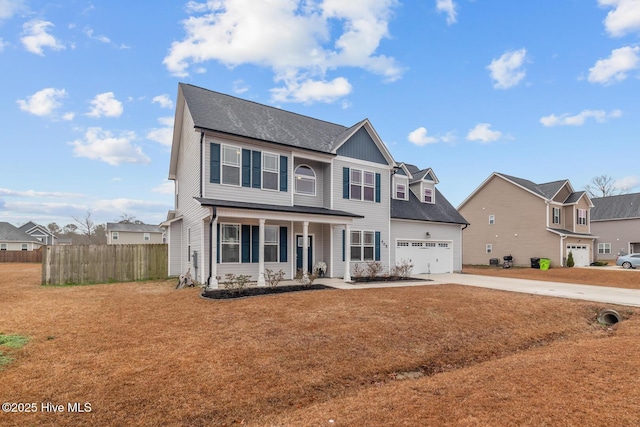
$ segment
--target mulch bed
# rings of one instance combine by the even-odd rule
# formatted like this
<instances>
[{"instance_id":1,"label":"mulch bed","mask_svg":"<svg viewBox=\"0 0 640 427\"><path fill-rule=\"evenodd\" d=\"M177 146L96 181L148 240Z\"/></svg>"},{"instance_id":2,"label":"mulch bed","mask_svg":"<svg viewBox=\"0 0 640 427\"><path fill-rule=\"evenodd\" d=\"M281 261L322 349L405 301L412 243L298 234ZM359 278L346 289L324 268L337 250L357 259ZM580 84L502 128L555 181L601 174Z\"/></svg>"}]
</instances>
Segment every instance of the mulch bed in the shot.
<instances>
[{"instance_id":1,"label":"mulch bed","mask_svg":"<svg viewBox=\"0 0 640 427\"><path fill-rule=\"evenodd\" d=\"M356 283L364 283L387 282L401 282L405 281L409 282L428 281L434 281L431 279L425 279L414 277L385 277L379 276L374 278L366 277L362 277L352 278L352 281Z\"/></svg>"},{"instance_id":2,"label":"mulch bed","mask_svg":"<svg viewBox=\"0 0 640 427\"><path fill-rule=\"evenodd\" d=\"M295 292L315 290L336 289L329 286L318 284L313 284L311 285L298 285L280 286L272 288L268 287L250 287L242 290L242 291L223 289L218 289L203 291L201 295L203 298L210 299L231 299L248 297L264 295L279 294L290 292Z\"/></svg>"}]
</instances>

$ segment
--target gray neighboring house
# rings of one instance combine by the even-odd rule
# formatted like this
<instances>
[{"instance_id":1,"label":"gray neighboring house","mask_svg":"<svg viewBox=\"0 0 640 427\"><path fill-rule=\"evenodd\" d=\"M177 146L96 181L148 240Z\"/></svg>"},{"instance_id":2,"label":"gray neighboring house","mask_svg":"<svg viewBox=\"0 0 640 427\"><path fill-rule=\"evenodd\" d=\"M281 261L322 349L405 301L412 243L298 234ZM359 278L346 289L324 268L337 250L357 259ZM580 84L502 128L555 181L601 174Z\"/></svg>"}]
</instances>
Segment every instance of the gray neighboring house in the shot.
<instances>
[{"instance_id":1,"label":"gray neighboring house","mask_svg":"<svg viewBox=\"0 0 640 427\"><path fill-rule=\"evenodd\" d=\"M640 193L634 193L592 199L594 206L591 212L591 231L599 236L596 242L597 249L595 253L597 259L603 261L615 260L618 255L640 252Z\"/></svg>"},{"instance_id":2,"label":"gray neighboring house","mask_svg":"<svg viewBox=\"0 0 640 427\"><path fill-rule=\"evenodd\" d=\"M182 83L178 86L169 176L175 183L175 207L162 225L167 228L169 248L169 275L178 275L190 269L196 281L217 287L219 278L228 273L248 275L262 286L266 269L285 271L285 279L292 279L299 270L304 275L325 264L327 276L350 280L355 265L378 260L386 270L409 258L415 266L413 272L461 271L462 229L467 223L436 189L437 180L433 171L396 162L367 118L351 126L343 126Z\"/></svg>"},{"instance_id":3,"label":"gray neighboring house","mask_svg":"<svg viewBox=\"0 0 640 427\"><path fill-rule=\"evenodd\" d=\"M23 231L29 235L36 238L42 242L46 245L53 245L57 244L57 238L54 234L50 232L48 228L30 221L18 228Z\"/></svg>"},{"instance_id":4,"label":"gray neighboring house","mask_svg":"<svg viewBox=\"0 0 640 427\"><path fill-rule=\"evenodd\" d=\"M7 251L32 251L37 250L45 244L37 238L29 235L29 234L7 222L0 222L0 250Z\"/></svg>"},{"instance_id":5,"label":"gray neighboring house","mask_svg":"<svg viewBox=\"0 0 640 427\"><path fill-rule=\"evenodd\" d=\"M107 244L160 244L165 243L164 230L160 227L156 225L142 224L108 223L106 227L107 235Z\"/></svg>"}]
</instances>

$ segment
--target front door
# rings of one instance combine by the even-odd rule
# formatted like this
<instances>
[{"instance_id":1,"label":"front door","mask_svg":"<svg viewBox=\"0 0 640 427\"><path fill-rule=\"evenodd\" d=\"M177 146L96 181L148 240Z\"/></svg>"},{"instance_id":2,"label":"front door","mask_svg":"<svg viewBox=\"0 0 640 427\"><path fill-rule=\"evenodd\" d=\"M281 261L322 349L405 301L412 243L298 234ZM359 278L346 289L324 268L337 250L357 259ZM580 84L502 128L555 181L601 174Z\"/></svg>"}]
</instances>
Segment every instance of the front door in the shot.
<instances>
[{"instance_id":1,"label":"front door","mask_svg":"<svg viewBox=\"0 0 640 427\"><path fill-rule=\"evenodd\" d=\"M303 235L296 235L296 269L301 270L303 266L303 244L302 246L303 240ZM308 235L308 269L309 272L312 272L313 268L312 261L313 257L312 250L313 246L312 241L313 240L311 235Z\"/></svg>"}]
</instances>

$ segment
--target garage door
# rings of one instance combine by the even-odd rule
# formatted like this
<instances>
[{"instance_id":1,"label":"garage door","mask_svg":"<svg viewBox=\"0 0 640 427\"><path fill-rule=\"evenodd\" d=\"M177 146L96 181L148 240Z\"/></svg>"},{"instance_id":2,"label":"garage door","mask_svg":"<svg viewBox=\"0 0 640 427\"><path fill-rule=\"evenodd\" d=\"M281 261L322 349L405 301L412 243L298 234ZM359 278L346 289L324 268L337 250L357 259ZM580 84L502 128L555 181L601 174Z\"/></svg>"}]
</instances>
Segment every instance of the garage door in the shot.
<instances>
[{"instance_id":1,"label":"garage door","mask_svg":"<svg viewBox=\"0 0 640 427\"><path fill-rule=\"evenodd\" d=\"M575 266L589 266L589 252L588 245L567 245L567 258L570 250L573 256Z\"/></svg>"},{"instance_id":2,"label":"garage door","mask_svg":"<svg viewBox=\"0 0 640 427\"><path fill-rule=\"evenodd\" d=\"M452 272L452 243L450 242L403 240L398 240L396 250L396 262L400 263L404 260L408 260L414 265L412 273L416 274L431 273L435 274L440 273L448 273Z\"/></svg>"}]
</instances>

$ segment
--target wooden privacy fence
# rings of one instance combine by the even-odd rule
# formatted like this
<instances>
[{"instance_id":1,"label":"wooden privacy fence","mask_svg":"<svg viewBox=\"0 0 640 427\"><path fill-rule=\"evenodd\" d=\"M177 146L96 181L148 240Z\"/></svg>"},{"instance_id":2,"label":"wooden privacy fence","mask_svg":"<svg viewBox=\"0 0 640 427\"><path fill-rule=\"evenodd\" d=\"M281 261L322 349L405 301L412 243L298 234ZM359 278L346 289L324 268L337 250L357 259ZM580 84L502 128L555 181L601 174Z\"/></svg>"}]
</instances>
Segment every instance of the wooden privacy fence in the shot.
<instances>
[{"instance_id":1,"label":"wooden privacy fence","mask_svg":"<svg viewBox=\"0 0 640 427\"><path fill-rule=\"evenodd\" d=\"M0 263L9 263L13 262L18 263L25 263L32 262L37 263L42 262L42 258L43 248L35 251L0 251Z\"/></svg>"},{"instance_id":2,"label":"wooden privacy fence","mask_svg":"<svg viewBox=\"0 0 640 427\"><path fill-rule=\"evenodd\" d=\"M74 284L120 282L151 279L160 279L168 277L168 244L128 244L122 245L47 246L43 249L42 264L42 285L61 284Z\"/></svg>"}]
</instances>

